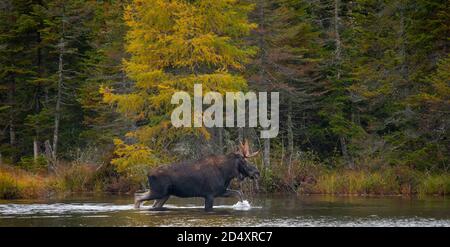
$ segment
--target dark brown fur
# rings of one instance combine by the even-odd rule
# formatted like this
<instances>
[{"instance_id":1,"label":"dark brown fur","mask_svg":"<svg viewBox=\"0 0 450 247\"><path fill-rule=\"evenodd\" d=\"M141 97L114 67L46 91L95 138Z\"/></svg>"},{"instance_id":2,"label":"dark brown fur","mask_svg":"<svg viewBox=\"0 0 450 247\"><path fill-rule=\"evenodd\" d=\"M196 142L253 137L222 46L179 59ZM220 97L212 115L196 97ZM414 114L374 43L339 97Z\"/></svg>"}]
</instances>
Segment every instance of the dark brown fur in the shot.
<instances>
[{"instance_id":1,"label":"dark brown fur","mask_svg":"<svg viewBox=\"0 0 450 247\"><path fill-rule=\"evenodd\" d=\"M226 197L234 195L239 197L242 202L242 192L229 189L229 185L234 178L244 179L246 176L255 179L259 177L259 172L257 168L249 163L243 155L239 153L233 153L228 155L214 156L210 156L196 161L182 162L158 167L152 170L148 176L148 182L150 187L150 191L141 195L137 195L135 199L135 206L138 208L143 201L152 200L156 200L153 207L160 209L171 195L179 197L201 197L205 198L205 210L211 210L213 206L214 197Z\"/></svg>"}]
</instances>

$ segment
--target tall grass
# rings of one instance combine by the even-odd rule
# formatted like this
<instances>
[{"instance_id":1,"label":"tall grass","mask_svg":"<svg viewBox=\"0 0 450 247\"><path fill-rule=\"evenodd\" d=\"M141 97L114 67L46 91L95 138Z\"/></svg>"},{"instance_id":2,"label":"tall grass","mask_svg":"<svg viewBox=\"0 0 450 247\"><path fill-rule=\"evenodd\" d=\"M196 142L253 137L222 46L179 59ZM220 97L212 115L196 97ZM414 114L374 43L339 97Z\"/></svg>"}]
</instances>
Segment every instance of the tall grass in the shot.
<instances>
[{"instance_id":1,"label":"tall grass","mask_svg":"<svg viewBox=\"0 0 450 247\"><path fill-rule=\"evenodd\" d=\"M312 188L312 193L333 194L349 194L354 195L377 194L381 195L390 194L399 194L401 185L397 182L395 177L388 172L375 172L353 171L340 171L342 172L332 171L333 172L328 172L318 178L317 183Z\"/></svg>"},{"instance_id":2,"label":"tall grass","mask_svg":"<svg viewBox=\"0 0 450 247\"><path fill-rule=\"evenodd\" d=\"M27 198L40 197L46 194L47 190L48 191L46 179L39 175L36 175L19 169L15 169L8 167L0 166L0 198L5 199Z\"/></svg>"},{"instance_id":3,"label":"tall grass","mask_svg":"<svg viewBox=\"0 0 450 247\"><path fill-rule=\"evenodd\" d=\"M306 153L299 153L291 163L287 163L284 159L278 162L273 162L271 169L265 172L261 184L263 188L266 192L281 192L292 191L301 194L331 194L354 195L413 195L417 194L422 195L445 195L450 194L450 174L444 172L437 174L429 174L425 172L421 172L406 166L395 166L395 167L379 165L372 167L368 165L357 165L357 169L347 169L343 167L337 168L331 168L326 166L317 159L314 155Z\"/></svg>"},{"instance_id":4,"label":"tall grass","mask_svg":"<svg viewBox=\"0 0 450 247\"><path fill-rule=\"evenodd\" d=\"M19 188L18 188L16 180L8 174L7 174L2 171L0 171L0 198L6 199L10 199L19 197Z\"/></svg>"},{"instance_id":5,"label":"tall grass","mask_svg":"<svg viewBox=\"0 0 450 247\"><path fill-rule=\"evenodd\" d=\"M441 174L437 175L428 175L423 179L419 185L418 190L419 195L445 195L450 194L450 175L448 174Z\"/></svg>"},{"instance_id":6,"label":"tall grass","mask_svg":"<svg viewBox=\"0 0 450 247\"><path fill-rule=\"evenodd\" d=\"M367 194L390 195L413 195L417 194L422 195L446 195L450 194L450 174L446 173L440 174L427 174L422 172L410 171L405 175L405 168L400 172L394 168L389 168L381 171L334 171L328 172L318 178L317 183L312 188L312 193L333 194L355 194L360 195Z\"/></svg>"},{"instance_id":7,"label":"tall grass","mask_svg":"<svg viewBox=\"0 0 450 247\"><path fill-rule=\"evenodd\" d=\"M288 162L272 163L271 169L263 171L263 178L260 184L260 190L268 192L293 192L301 194L319 194L374 195L450 195L450 173L431 174L420 172L407 167L379 167L375 169L361 167L355 170L350 170L343 168L330 168L325 166L310 154L303 154L296 157L289 166ZM11 166L0 166L0 199L32 198L48 196L59 193L86 192L102 192L125 193L132 192L138 189L139 185L133 179L117 173L112 166L99 166L75 162L68 164L61 164L53 173L35 172ZM246 186L253 190L253 185Z\"/></svg>"},{"instance_id":8,"label":"tall grass","mask_svg":"<svg viewBox=\"0 0 450 247\"><path fill-rule=\"evenodd\" d=\"M113 166L101 166L76 162L70 163L62 163L57 166L54 172L34 171L18 166L14 166L0 165L0 199L36 198L50 196L56 194L60 194L86 192L95 192L124 193L133 192L139 189L140 184L136 183L133 179L119 174L115 171Z\"/></svg>"},{"instance_id":9,"label":"tall grass","mask_svg":"<svg viewBox=\"0 0 450 247\"><path fill-rule=\"evenodd\" d=\"M72 164L58 166L56 169L55 175L53 175L50 181L51 186L54 190L62 192L81 192L96 191L97 186L97 182L95 179L96 168L94 166L86 165L75 163L70 163Z\"/></svg>"}]
</instances>

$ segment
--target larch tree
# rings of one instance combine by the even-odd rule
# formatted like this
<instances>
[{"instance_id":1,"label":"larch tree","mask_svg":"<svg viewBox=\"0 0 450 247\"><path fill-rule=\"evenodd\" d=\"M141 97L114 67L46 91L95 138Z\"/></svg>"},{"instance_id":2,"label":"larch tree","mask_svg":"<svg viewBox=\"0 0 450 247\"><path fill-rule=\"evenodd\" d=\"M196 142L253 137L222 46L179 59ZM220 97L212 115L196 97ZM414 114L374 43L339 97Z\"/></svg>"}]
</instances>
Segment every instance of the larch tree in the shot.
<instances>
[{"instance_id":1,"label":"larch tree","mask_svg":"<svg viewBox=\"0 0 450 247\"><path fill-rule=\"evenodd\" d=\"M115 139L117 159L113 160L121 171L128 170L139 164L152 164L159 160L170 159L169 151L171 146L182 137L191 135L209 139L209 132L204 128L174 128L170 123L170 115L174 106L170 104L172 95L179 91L193 92L194 84L203 84L203 93L210 91L224 92L245 90L248 82L239 74L255 51L252 47L247 47L242 39L255 27L247 19L247 15L253 6L232 0L209 0L195 1L133 0L126 9L125 19L129 29L126 38L126 50L132 56L123 62L128 77L135 81L132 91L124 94L118 94L108 87L102 88L105 101L116 105L118 111L135 122L135 128L126 134L128 141Z\"/></svg>"}]
</instances>

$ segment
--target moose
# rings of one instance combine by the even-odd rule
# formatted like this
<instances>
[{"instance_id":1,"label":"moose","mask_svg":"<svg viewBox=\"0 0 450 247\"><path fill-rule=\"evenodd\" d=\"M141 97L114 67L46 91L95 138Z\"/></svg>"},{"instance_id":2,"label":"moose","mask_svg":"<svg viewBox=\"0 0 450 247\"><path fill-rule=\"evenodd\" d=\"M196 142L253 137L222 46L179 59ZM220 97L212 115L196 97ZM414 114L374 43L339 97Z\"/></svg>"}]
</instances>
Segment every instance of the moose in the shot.
<instances>
[{"instance_id":1,"label":"moose","mask_svg":"<svg viewBox=\"0 0 450 247\"><path fill-rule=\"evenodd\" d=\"M171 195L184 198L191 197L201 197L205 199L204 211L211 211L213 208L214 198L236 196L241 202L243 198L242 192L238 190L233 190L229 188L231 182L235 177L242 181L247 177L254 180L258 179L260 174L258 169L248 161L248 158L255 156L259 151L250 154L248 140L240 144L238 150L226 155L217 155L209 156L199 160L183 162L160 166L152 170L148 174L148 183L151 191L135 195L135 208L139 208L144 201L154 200L153 209L161 209Z\"/></svg>"}]
</instances>

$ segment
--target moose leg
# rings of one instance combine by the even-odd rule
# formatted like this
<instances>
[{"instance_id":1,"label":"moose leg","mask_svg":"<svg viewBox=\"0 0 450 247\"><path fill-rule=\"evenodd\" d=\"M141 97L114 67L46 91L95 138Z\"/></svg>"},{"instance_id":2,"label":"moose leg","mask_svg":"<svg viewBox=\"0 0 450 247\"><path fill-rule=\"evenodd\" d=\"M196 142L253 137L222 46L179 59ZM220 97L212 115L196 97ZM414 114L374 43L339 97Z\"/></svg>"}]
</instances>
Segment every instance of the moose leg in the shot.
<instances>
[{"instance_id":1,"label":"moose leg","mask_svg":"<svg viewBox=\"0 0 450 247\"><path fill-rule=\"evenodd\" d=\"M134 204L136 209L140 208L142 202L149 200L160 199L164 197L165 196L156 195L151 193L151 191L138 195L135 195L135 204Z\"/></svg>"},{"instance_id":2,"label":"moose leg","mask_svg":"<svg viewBox=\"0 0 450 247\"><path fill-rule=\"evenodd\" d=\"M206 197L205 198L205 211L212 211L213 208L214 198L213 196L208 196Z\"/></svg>"},{"instance_id":3,"label":"moose leg","mask_svg":"<svg viewBox=\"0 0 450 247\"><path fill-rule=\"evenodd\" d=\"M237 196L242 203L243 199L243 193L239 190L237 190L227 189L225 193L221 195L223 196L221 197L224 197Z\"/></svg>"},{"instance_id":4,"label":"moose leg","mask_svg":"<svg viewBox=\"0 0 450 247\"><path fill-rule=\"evenodd\" d=\"M170 196L168 196L164 197L165 198L155 200L155 201L152 207L155 208L162 208L166 201L168 200Z\"/></svg>"}]
</instances>

